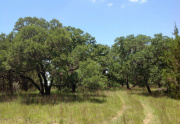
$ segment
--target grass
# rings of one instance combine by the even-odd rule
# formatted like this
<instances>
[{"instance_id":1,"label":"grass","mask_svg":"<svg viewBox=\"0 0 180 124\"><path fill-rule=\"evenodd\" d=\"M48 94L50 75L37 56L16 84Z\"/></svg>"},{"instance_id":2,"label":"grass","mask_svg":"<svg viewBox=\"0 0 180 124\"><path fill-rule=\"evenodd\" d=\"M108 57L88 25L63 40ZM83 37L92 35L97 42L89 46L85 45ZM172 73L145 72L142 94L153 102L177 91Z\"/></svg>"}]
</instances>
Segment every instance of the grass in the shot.
<instances>
[{"instance_id":1,"label":"grass","mask_svg":"<svg viewBox=\"0 0 180 124\"><path fill-rule=\"evenodd\" d=\"M146 121L152 124L176 124L180 123L180 101L178 100L171 99L163 95L159 96L150 96L142 89L137 89L128 91L126 90L104 91L93 92L75 93L76 94L68 93L58 93L54 91L51 96L46 96L42 97L35 92L18 94L11 96L0 94L0 124L17 123L26 124L30 123L49 124L69 124L73 123L84 124L101 124L99 123L107 124L111 123L118 124L142 124L146 122Z\"/></svg>"},{"instance_id":2,"label":"grass","mask_svg":"<svg viewBox=\"0 0 180 124\"><path fill-rule=\"evenodd\" d=\"M117 91L119 92L119 96L122 100L124 105L123 104L124 108L122 112L122 115L119 117L114 121L113 122L113 123L117 124L115 123L120 124L118 123L125 124L139 124L143 123L144 114L143 111L143 107L141 103L130 94L129 95L128 91Z\"/></svg>"},{"instance_id":3,"label":"grass","mask_svg":"<svg viewBox=\"0 0 180 124\"><path fill-rule=\"evenodd\" d=\"M121 101L117 96L116 92L102 91L104 92L88 93L79 93L73 94L69 93L63 94L53 94L50 96L42 97L38 95L37 94L37 93L22 94L14 97L16 97L17 98L7 97L9 96L1 96L1 100L4 97L4 99L0 104L0 124L17 123L71 123L101 123L106 120L110 120L116 113L121 107Z\"/></svg>"},{"instance_id":4,"label":"grass","mask_svg":"<svg viewBox=\"0 0 180 124\"><path fill-rule=\"evenodd\" d=\"M163 95L162 94L158 95L157 94L156 92L151 96L147 94L148 93L143 90L139 91L131 91L130 93L134 98L138 100L143 104L144 104L146 108L143 108L147 110L145 111L144 112L146 116L148 113L151 113L152 115L150 122L152 124L180 124L180 101L178 100L173 99Z\"/></svg>"},{"instance_id":5,"label":"grass","mask_svg":"<svg viewBox=\"0 0 180 124\"><path fill-rule=\"evenodd\" d=\"M149 99L150 103L155 110L155 111L154 115L155 113L156 117L157 115L161 123L166 124L171 124L169 123L176 124L180 124L180 101L175 100L168 98L160 98L153 100L155 99L151 98Z\"/></svg>"}]
</instances>

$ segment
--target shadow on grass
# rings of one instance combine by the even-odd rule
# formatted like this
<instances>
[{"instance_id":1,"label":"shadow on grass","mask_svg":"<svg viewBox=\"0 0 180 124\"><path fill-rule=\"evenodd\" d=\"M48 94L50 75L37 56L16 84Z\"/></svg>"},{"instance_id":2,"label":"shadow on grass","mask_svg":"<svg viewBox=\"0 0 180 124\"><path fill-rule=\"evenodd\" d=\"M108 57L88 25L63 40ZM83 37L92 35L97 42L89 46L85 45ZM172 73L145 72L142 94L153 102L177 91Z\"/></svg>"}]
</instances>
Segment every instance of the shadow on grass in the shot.
<instances>
[{"instance_id":1,"label":"shadow on grass","mask_svg":"<svg viewBox=\"0 0 180 124\"><path fill-rule=\"evenodd\" d=\"M153 90L152 89L152 94L149 94L147 90L148 89L142 88L136 88L138 89L133 89L129 90L129 94L142 95L140 96L152 97L156 98L163 97L167 97L167 93L166 95L163 91Z\"/></svg>"},{"instance_id":2,"label":"shadow on grass","mask_svg":"<svg viewBox=\"0 0 180 124\"><path fill-rule=\"evenodd\" d=\"M22 104L30 105L31 104L43 104L41 105L49 104L53 105L61 103L69 103L78 102L82 102L99 103L97 104L105 103L106 101L106 96L102 94L96 93L74 93L76 94L70 93L54 93L48 96L42 96L37 93L18 93L20 94L8 95L0 95L0 103L5 102L9 102L16 101L21 103Z\"/></svg>"},{"instance_id":3,"label":"shadow on grass","mask_svg":"<svg viewBox=\"0 0 180 124\"><path fill-rule=\"evenodd\" d=\"M6 102L10 102L16 100L17 96L17 95L4 94L0 94L0 103Z\"/></svg>"}]
</instances>

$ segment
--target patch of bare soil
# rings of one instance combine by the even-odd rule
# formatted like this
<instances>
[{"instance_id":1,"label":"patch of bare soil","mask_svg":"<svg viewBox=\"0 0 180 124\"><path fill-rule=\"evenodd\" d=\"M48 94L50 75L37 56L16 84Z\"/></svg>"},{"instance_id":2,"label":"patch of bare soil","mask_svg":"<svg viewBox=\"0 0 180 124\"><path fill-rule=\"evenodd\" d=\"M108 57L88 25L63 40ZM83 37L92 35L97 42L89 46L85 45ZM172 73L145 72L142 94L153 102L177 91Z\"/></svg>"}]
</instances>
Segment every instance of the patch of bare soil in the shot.
<instances>
[{"instance_id":1,"label":"patch of bare soil","mask_svg":"<svg viewBox=\"0 0 180 124\"><path fill-rule=\"evenodd\" d=\"M145 124L149 124L153 117L151 112L148 111L148 113L143 121L144 123ZM142 104L145 109L147 107L143 104Z\"/></svg>"}]
</instances>

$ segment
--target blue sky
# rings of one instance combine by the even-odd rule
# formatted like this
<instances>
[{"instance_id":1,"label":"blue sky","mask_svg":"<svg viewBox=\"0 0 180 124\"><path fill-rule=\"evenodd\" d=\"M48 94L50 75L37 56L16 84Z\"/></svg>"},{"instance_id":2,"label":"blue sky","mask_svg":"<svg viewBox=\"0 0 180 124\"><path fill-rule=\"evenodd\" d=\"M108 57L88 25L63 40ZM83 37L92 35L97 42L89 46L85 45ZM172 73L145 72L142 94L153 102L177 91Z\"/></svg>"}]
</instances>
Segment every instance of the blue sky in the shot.
<instances>
[{"instance_id":1,"label":"blue sky","mask_svg":"<svg viewBox=\"0 0 180 124\"><path fill-rule=\"evenodd\" d=\"M106 44L111 46L113 44L116 37L125 36L132 34L136 35L141 34L152 36L157 33L162 33L167 36L172 37L172 33L174 29L174 21L180 29L180 0L0 0L0 33L5 33L7 34L11 32L14 26L16 21L21 17L26 17L28 16L41 18L41 17L49 21L54 18L59 20L64 26L71 26L82 29L84 31L89 33L97 39L97 43Z\"/></svg>"}]
</instances>

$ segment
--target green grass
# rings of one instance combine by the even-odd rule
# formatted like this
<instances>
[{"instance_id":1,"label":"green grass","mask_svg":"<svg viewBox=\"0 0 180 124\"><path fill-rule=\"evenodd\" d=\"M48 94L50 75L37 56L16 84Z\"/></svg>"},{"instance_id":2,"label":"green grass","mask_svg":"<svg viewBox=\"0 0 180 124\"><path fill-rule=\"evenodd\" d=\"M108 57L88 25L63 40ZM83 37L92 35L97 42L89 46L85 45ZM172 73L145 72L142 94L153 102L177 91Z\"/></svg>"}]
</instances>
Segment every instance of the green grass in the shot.
<instances>
[{"instance_id":1,"label":"green grass","mask_svg":"<svg viewBox=\"0 0 180 124\"><path fill-rule=\"evenodd\" d=\"M130 93L134 98L138 100L143 104L145 105L144 112L146 116L149 113L151 113L152 116L151 117L150 124L180 124L180 100L178 100L172 99L166 96L161 95L163 94L157 95L156 91L152 96L148 95L144 90L137 91L137 90L135 91L131 91Z\"/></svg>"},{"instance_id":2,"label":"green grass","mask_svg":"<svg viewBox=\"0 0 180 124\"><path fill-rule=\"evenodd\" d=\"M26 124L30 123L53 124L59 123L62 124L69 124L73 123L84 124L107 124L111 123L118 124L143 124L146 120L151 124L176 124L180 123L180 101L178 100L171 99L165 96L149 96L144 90L140 89L137 89L129 91L125 90L105 91L92 92L76 93L75 94L69 93L59 93L54 91L51 96L46 96L42 97L36 92L16 94L14 96L10 96L1 94L0 97L0 124L8 124L17 123Z\"/></svg>"},{"instance_id":3,"label":"green grass","mask_svg":"<svg viewBox=\"0 0 180 124\"><path fill-rule=\"evenodd\" d=\"M180 101L175 100L168 98L161 98L155 99L151 98L149 99L150 103L155 110L155 111L154 115L155 113L156 117L157 115L161 123L166 124L171 124L169 123L176 124L180 124Z\"/></svg>"},{"instance_id":4,"label":"green grass","mask_svg":"<svg viewBox=\"0 0 180 124\"><path fill-rule=\"evenodd\" d=\"M112 118L121 107L121 100L117 96L116 92L102 91L104 92L90 93L81 93L73 94L69 93L63 94L53 94L50 96L42 97L38 95L35 93L29 94L31 95L25 94L16 96L16 98L11 98L7 96L4 96L4 99L8 99L0 103L0 122L1 124L14 123L101 123ZM1 98L3 97L2 95Z\"/></svg>"},{"instance_id":5,"label":"green grass","mask_svg":"<svg viewBox=\"0 0 180 124\"><path fill-rule=\"evenodd\" d=\"M127 124L139 124L143 123L144 114L143 111L143 107L141 103L130 94L126 91L117 91L119 92L119 96L122 100L124 108L121 112L122 113L120 117L119 117L115 120L112 122L115 123L120 124L118 123L124 124L122 123Z\"/></svg>"}]
</instances>

